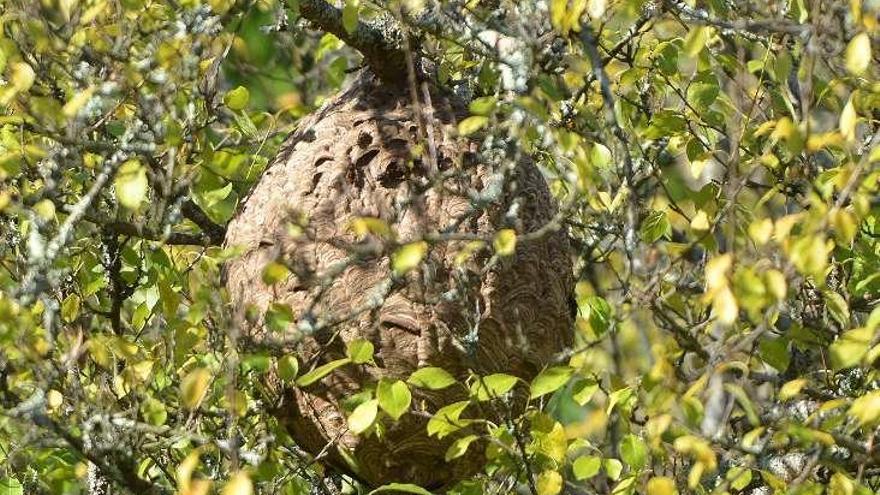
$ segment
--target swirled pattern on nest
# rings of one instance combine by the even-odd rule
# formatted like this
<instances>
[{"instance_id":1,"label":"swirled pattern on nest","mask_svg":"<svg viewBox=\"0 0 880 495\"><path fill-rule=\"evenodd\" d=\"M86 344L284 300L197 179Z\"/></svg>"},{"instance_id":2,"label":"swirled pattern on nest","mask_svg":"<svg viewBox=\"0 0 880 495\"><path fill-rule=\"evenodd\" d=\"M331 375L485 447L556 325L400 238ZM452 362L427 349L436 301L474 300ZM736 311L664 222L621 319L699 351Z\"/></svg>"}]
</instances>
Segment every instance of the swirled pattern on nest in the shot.
<instances>
[{"instance_id":1,"label":"swirled pattern on nest","mask_svg":"<svg viewBox=\"0 0 880 495\"><path fill-rule=\"evenodd\" d=\"M460 386L438 391L413 389L413 409L397 422L384 418L384 436L356 436L347 431L345 400L384 377L404 380L420 366L439 366L463 379L470 369L481 375L502 371L529 380L572 342L572 317L568 301L574 284L566 234L557 230L533 240L518 243L515 253L488 266L492 248L483 250L462 265L455 258L468 243L467 233L491 238L499 229L512 228L521 234L535 231L549 222L557 210L542 174L527 156L508 161L508 172L478 162L475 142L455 137L455 120L466 115L452 97L431 91L433 118L427 119L437 159L431 161L407 90L383 85L366 72L301 123L287 141L228 227L226 245L241 247L243 254L225 266L226 286L244 333L257 341L267 335L261 316L246 318L247 308L259 316L273 303L288 304L300 319L313 315L319 331L300 335L293 324L285 337L300 337L296 351L307 368L345 357L345 342L365 338L375 346L375 365L346 365L314 385L285 391L286 402L276 414L303 448L374 486L394 481L438 488L472 474L481 467L481 449L447 464L443 454L456 435L440 440L426 436L427 416L447 404L467 397ZM421 266L393 284L388 250L378 253L375 247L384 245L380 236L355 237L350 223L359 217L380 218L395 230L397 243L421 239L428 233L460 234L431 243ZM292 269L293 275L269 287L261 280L265 264L279 259ZM424 179L433 165L444 179L430 183ZM492 200L475 208L475 196L491 197L493 187L498 192ZM358 466L354 474L339 450L346 451ZM411 151L417 146L422 150L420 159ZM481 411L492 419L497 413Z\"/></svg>"}]
</instances>

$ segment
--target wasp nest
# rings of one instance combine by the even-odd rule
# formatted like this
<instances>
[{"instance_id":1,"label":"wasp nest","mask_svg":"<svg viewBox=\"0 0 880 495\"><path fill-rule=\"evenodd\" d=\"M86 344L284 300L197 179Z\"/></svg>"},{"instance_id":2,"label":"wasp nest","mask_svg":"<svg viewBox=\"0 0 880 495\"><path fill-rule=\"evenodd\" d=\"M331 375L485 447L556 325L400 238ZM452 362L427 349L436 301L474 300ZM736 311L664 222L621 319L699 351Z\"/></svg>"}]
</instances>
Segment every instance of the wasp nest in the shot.
<instances>
[{"instance_id":1,"label":"wasp nest","mask_svg":"<svg viewBox=\"0 0 880 495\"><path fill-rule=\"evenodd\" d=\"M396 421L380 415L381 431L355 435L346 429L351 397L375 385L380 379L405 380L419 367L438 366L464 380L470 371L483 375L502 372L529 380L572 342L572 316L569 303L573 280L566 234L546 227L557 211L540 170L526 157L499 159L495 165L481 164L474 141L456 137L455 121L466 114L453 97L431 90L429 106L425 94L418 114L407 89L384 85L366 72L298 126L229 225L225 245L239 247L244 253L225 266L226 286L244 333L249 339L294 342L304 371L344 357L347 343L362 338L374 344L374 364L341 366L315 385L287 389L278 416L302 448L371 485L402 481L436 489L473 474L481 465L482 451L472 446L468 455L446 464L444 454L455 435L439 440L426 435L427 417L442 406L467 397L461 386L434 391L412 387L412 410ZM404 275L395 272L392 253L401 245L425 240L423 262ZM493 256L491 239L503 228L533 236L519 241L510 256ZM286 330L267 330L263 313L279 304L289 307L298 320ZM292 271L286 279L266 286L264 267L275 261ZM489 240L478 250L473 240ZM493 413L473 412L493 420Z\"/></svg>"}]
</instances>

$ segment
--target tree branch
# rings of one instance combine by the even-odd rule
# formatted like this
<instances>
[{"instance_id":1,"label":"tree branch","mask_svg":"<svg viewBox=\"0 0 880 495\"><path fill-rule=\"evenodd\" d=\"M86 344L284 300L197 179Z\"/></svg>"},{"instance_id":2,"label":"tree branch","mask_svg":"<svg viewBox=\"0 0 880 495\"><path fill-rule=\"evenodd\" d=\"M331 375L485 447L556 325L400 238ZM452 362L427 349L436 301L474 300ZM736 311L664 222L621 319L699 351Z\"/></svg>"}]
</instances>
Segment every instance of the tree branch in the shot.
<instances>
[{"instance_id":1,"label":"tree branch","mask_svg":"<svg viewBox=\"0 0 880 495\"><path fill-rule=\"evenodd\" d=\"M358 51L363 55L365 63L385 82L394 83L400 83L406 81L406 55L399 42L402 36L398 27L394 26L391 20L384 26L371 25L358 20L356 29L351 33L344 28L342 12L337 8L323 0L300 0L299 5L300 15L311 22L320 30L333 34Z\"/></svg>"},{"instance_id":2,"label":"tree branch","mask_svg":"<svg viewBox=\"0 0 880 495\"><path fill-rule=\"evenodd\" d=\"M190 199L184 202L181 207L181 212L183 216L197 225L204 233L211 244L216 245L222 244L226 233L226 228L213 222L201 208ZM201 245L205 244L204 241L196 243Z\"/></svg>"}]
</instances>

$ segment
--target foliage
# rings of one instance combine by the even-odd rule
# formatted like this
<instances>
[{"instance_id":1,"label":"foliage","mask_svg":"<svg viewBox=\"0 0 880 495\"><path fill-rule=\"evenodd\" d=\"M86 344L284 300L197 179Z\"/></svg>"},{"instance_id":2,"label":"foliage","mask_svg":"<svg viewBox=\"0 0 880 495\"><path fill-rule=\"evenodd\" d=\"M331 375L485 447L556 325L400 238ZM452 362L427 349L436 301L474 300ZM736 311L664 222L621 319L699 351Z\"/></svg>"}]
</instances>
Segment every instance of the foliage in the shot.
<instances>
[{"instance_id":1,"label":"foliage","mask_svg":"<svg viewBox=\"0 0 880 495\"><path fill-rule=\"evenodd\" d=\"M350 342L345 357L316 368L238 334L221 290L220 267L237 252L222 245L223 227L300 118L318 107L360 63L359 47L359 25L392 23L441 84L469 100L470 116L457 124L460 135L518 146L538 158L561 208L551 229L566 229L577 249L576 343L529 383L507 374L457 377L439 368L422 368L406 380L369 383L352 400L347 423L356 434L373 435L410 414L429 415L428 434L454 439L447 460L482 448L488 461L483 474L449 489L451 493L638 493L861 494L880 490L880 453L874 445L880 422L880 192L880 80L877 61L880 7L876 2L604 0L386 2L346 0L340 7L342 30L334 34L305 30L315 0L120 0L0 1L0 493L249 493L428 492L405 483L365 488L326 469L302 452L271 414L275 399L268 382L308 388L345 366L377 366L370 341ZM460 256L509 257L532 235L505 229L466 245ZM412 398L414 389L468 390L469 398L430 412ZM398 275L419 268L430 246L418 240L387 254ZM480 408L510 405L517 394L529 397L527 407L495 425L479 415ZM300 323L287 307L272 306L266 324L279 331ZM290 271L277 261L262 272L266 284L281 283ZM353 230L393 238L387 227L366 219Z\"/></svg>"}]
</instances>

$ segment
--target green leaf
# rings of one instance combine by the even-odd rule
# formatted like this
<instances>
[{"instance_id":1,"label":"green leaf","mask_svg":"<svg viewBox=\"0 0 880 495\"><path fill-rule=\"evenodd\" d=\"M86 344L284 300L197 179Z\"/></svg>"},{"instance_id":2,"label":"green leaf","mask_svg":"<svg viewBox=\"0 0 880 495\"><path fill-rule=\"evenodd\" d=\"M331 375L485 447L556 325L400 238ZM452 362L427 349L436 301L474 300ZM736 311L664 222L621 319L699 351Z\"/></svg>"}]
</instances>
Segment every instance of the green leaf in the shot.
<instances>
[{"instance_id":1,"label":"green leaf","mask_svg":"<svg viewBox=\"0 0 880 495\"><path fill-rule=\"evenodd\" d=\"M419 265L427 252L428 244L422 240L404 245L397 249L392 255L391 259L393 272L398 275L403 275Z\"/></svg>"},{"instance_id":2,"label":"green leaf","mask_svg":"<svg viewBox=\"0 0 880 495\"><path fill-rule=\"evenodd\" d=\"M460 135L465 136L472 134L485 126L488 122L488 117L480 115L476 115L463 119L458 125L458 131Z\"/></svg>"},{"instance_id":3,"label":"green leaf","mask_svg":"<svg viewBox=\"0 0 880 495\"><path fill-rule=\"evenodd\" d=\"M446 388L456 383L455 378L443 369L438 367L425 367L414 371L407 381L414 386L421 388L426 388L432 390L438 390Z\"/></svg>"},{"instance_id":4,"label":"green leaf","mask_svg":"<svg viewBox=\"0 0 880 495\"><path fill-rule=\"evenodd\" d=\"M652 210L642 223L640 230L640 234L644 242L649 244L653 243L662 238L667 238L671 235L672 229L665 211Z\"/></svg>"},{"instance_id":5,"label":"green leaf","mask_svg":"<svg viewBox=\"0 0 880 495\"><path fill-rule=\"evenodd\" d=\"M346 354L353 364L361 364L372 363L374 352L374 347L372 343L364 339L358 339L348 343L347 345Z\"/></svg>"},{"instance_id":6,"label":"green leaf","mask_svg":"<svg viewBox=\"0 0 880 495\"><path fill-rule=\"evenodd\" d=\"M598 168L606 168L612 163L613 159L612 153L608 147L600 143L595 143L591 146L590 153L590 163Z\"/></svg>"},{"instance_id":7,"label":"green leaf","mask_svg":"<svg viewBox=\"0 0 880 495\"><path fill-rule=\"evenodd\" d=\"M459 401L443 407L436 412L428 422L427 427L427 433L431 436L436 436L441 439L467 425L469 422L465 420L460 420L460 416L470 403L469 401Z\"/></svg>"},{"instance_id":8,"label":"green leaf","mask_svg":"<svg viewBox=\"0 0 880 495\"><path fill-rule=\"evenodd\" d=\"M8 477L0 479L0 495L24 495L23 485L15 478Z\"/></svg>"},{"instance_id":9,"label":"green leaf","mask_svg":"<svg viewBox=\"0 0 880 495\"><path fill-rule=\"evenodd\" d=\"M349 428L353 433L358 434L362 433L365 431L372 425L376 418L378 413L378 400L372 399L358 405L349 417L348 420Z\"/></svg>"},{"instance_id":10,"label":"green leaf","mask_svg":"<svg viewBox=\"0 0 880 495\"><path fill-rule=\"evenodd\" d=\"M866 32L861 32L854 37L849 43L845 52L845 64L848 71L852 74L857 76L862 74L867 70L871 63L872 51L870 36Z\"/></svg>"},{"instance_id":11,"label":"green leaf","mask_svg":"<svg viewBox=\"0 0 880 495\"><path fill-rule=\"evenodd\" d=\"M346 0L343 8L342 19L343 26L347 33L352 34L357 30L359 11L359 0Z\"/></svg>"},{"instance_id":12,"label":"green leaf","mask_svg":"<svg viewBox=\"0 0 880 495\"><path fill-rule=\"evenodd\" d=\"M243 372L254 371L261 374L267 372L271 367L271 360L269 356L265 354L257 353L259 354L247 354L243 356L241 362Z\"/></svg>"},{"instance_id":13,"label":"green leaf","mask_svg":"<svg viewBox=\"0 0 880 495\"><path fill-rule=\"evenodd\" d=\"M478 436L472 434L458 439L450 445L445 454L445 461L448 462L459 457L460 457L466 453L471 443L478 439Z\"/></svg>"},{"instance_id":14,"label":"green leaf","mask_svg":"<svg viewBox=\"0 0 880 495\"><path fill-rule=\"evenodd\" d=\"M610 479L615 480L619 479L623 469L623 464L617 459L610 458L603 461L603 467L606 473Z\"/></svg>"},{"instance_id":15,"label":"green leaf","mask_svg":"<svg viewBox=\"0 0 880 495\"><path fill-rule=\"evenodd\" d=\"M515 250L517 241L516 232L512 229L501 229L496 235L493 241L493 246L496 252L500 256L508 256L513 254Z\"/></svg>"},{"instance_id":16,"label":"green leaf","mask_svg":"<svg viewBox=\"0 0 880 495\"><path fill-rule=\"evenodd\" d=\"M592 379L583 379L576 381L572 388L572 397L578 404L582 406L588 403L598 389L598 383Z\"/></svg>"},{"instance_id":17,"label":"green leaf","mask_svg":"<svg viewBox=\"0 0 880 495\"><path fill-rule=\"evenodd\" d=\"M574 372L574 368L567 366L555 366L544 370L533 380L530 386L531 393L530 398L532 399L554 392L567 383Z\"/></svg>"},{"instance_id":18,"label":"green leaf","mask_svg":"<svg viewBox=\"0 0 880 495\"><path fill-rule=\"evenodd\" d=\"M408 387L404 382L400 380L393 382L384 379L379 382L376 392L380 407L390 416L396 420L409 410L412 398L411 393Z\"/></svg>"},{"instance_id":19,"label":"green leaf","mask_svg":"<svg viewBox=\"0 0 880 495\"><path fill-rule=\"evenodd\" d=\"M825 300L826 307L829 311L830 315L844 328L849 326L850 318L850 314L848 305L846 301L838 292L830 291L824 291L823 295Z\"/></svg>"},{"instance_id":20,"label":"green leaf","mask_svg":"<svg viewBox=\"0 0 880 495\"><path fill-rule=\"evenodd\" d=\"M270 304L266 311L265 317L266 325L271 331L278 332L284 332L295 320L295 316L289 305L275 302Z\"/></svg>"},{"instance_id":21,"label":"green leaf","mask_svg":"<svg viewBox=\"0 0 880 495\"><path fill-rule=\"evenodd\" d=\"M591 296L586 299L588 313L587 317L591 328L597 336L602 336L611 328L612 318L612 309L609 303L603 298L599 296Z\"/></svg>"},{"instance_id":22,"label":"green leaf","mask_svg":"<svg viewBox=\"0 0 880 495\"><path fill-rule=\"evenodd\" d=\"M224 95L224 104L232 110L237 111L244 109L247 105L249 101L249 90L243 86L239 86Z\"/></svg>"},{"instance_id":23,"label":"green leaf","mask_svg":"<svg viewBox=\"0 0 880 495\"><path fill-rule=\"evenodd\" d=\"M64 300L61 307L61 315L63 320L69 323L74 321L78 317L80 310L80 297L76 294L69 294Z\"/></svg>"},{"instance_id":24,"label":"green leaf","mask_svg":"<svg viewBox=\"0 0 880 495\"><path fill-rule=\"evenodd\" d=\"M866 327L851 330L844 333L834 342L829 347L829 351L832 368L836 371L846 368L857 366L868 352L873 341L875 332Z\"/></svg>"},{"instance_id":25,"label":"green leaf","mask_svg":"<svg viewBox=\"0 0 880 495\"><path fill-rule=\"evenodd\" d=\"M141 404L141 413L146 421L148 423L155 426L160 426L166 423L167 417L167 410L164 404L160 401L151 397L150 397ZM2 488L0 488L0 495L3 495Z\"/></svg>"},{"instance_id":26,"label":"green leaf","mask_svg":"<svg viewBox=\"0 0 880 495\"><path fill-rule=\"evenodd\" d=\"M410 493L418 495L433 495L432 493L417 485L401 483L391 483L379 487L368 493L368 495L372 495L383 492L399 492Z\"/></svg>"},{"instance_id":27,"label":"green leaf","mask_svg":"<svg viewBox=\"0 0 880 495\"><path fill-rule=\"evenodd\" d=\"M283 264L276 262L270 262L263 268L262 279L265 284L271 286L286 279L291 273L289 269Z\"/></svg>"},{"instance_id":28,"label":"green leaf","mask_svg":"<svg viewBox=\"0 0 880 495\"><path fill-rule=\"evenodd\" d=\"M296 381L297 386L302 387L306 387L316 382L329 374L336 369L352 362L350 358L342 358L327 363L299 377Z\"/></svg>"},{"instance_id":29,"label":"green leaf","mask_svg":"<svg viewBox=\"0 0 880 495\"><path fill-rule=\"evenodd\" d=\"M471 114L481 116L489 115L494 109L497 102L497 98L493 96L484 96L486 97L475 98L469 105L469 110Z\"/></svg>"},{"instance_id":30,"label":"green leaf","mask_svg":"<svg viewBox=\"0 0 880 495\"><path fill-rule=\"evenodd\" d=\"M619 405L625 408L634 395L634 390L630 387L624 387L609 394L608 406L605 414L610 415L614 408Z\"/></svg>"},{"instance_id":31,"label":"green leaf","mask_svg":"<svg viewBox=\"0 0 880 495\"><path fill-rule=\"evenodd\" d=\"M134 210L138 209L146 198L148 189L148 181L145 167L138 160L129 160L120 166L115 178L114 183L117 200L124 207Z\"/></svg>"},{"instance_id":32,"label":"green leaf","mask_svg":"<svg viewBox=\"0 0 880 495\"><path fill-rule=\"evenodd\" d=\"M497 373L482 377L477 377L474 381L470 388L472 395L480 401L483 401L499 397L512 389L516 385L518 378L511 375L501 373Z\"/></svg>"},{"instance_id":33,"label":"green leaf","mask_svg":"<svg viewBox=\"0 0 880 495\"><path fill-rule=\"evenodd\" d=\"M788 348L788 343L786 339L782 338L770 339L772 338L764 338L759 343L759 352L760 356L766 363L780 371L787 369L790 361L790 354Z\"/></svg>"},{"instance_id":34,"label":"green leaf","mask_svg":"<svg viewBox=\"0 0 880 495\"><path fill-rule=\"evenodd\" d=\"M299 368L298 359L293 355L286 355L278 359L278 375L281 380L288 383L293 382L297 376Z\"/></svg>"},{"instance_id":35,"label":"green leaf","mask_svg":"<svg viewBox=\"0 0 880 495\"><path fill-rule=\"evenodd\" d=\"M622 439L620 447L620 455L623 461L633 469L638 470L645 466L648 453L648 448L642 439L632 434L627 434Z\"/></svg>"},{"instance_id":36,"label":"green leaf","mask_svg":"<svg viewBox=\"0 0 880 495\"><path fill-rule=\"evenodd\" d=\"M572 467L573 473L576 479L580 481L594 477L601 470L602 460L599 456L580 456L573 462Z\"/></svg>"},{"instance_id":37,"label":"green leaf","mask_svg":"<svg viewBox=\"0 0 880 495\"><path fill-rule=\"evenodd\" d=\"M701 26L692 28L685 39L684 48L684 52L690 57L694 57L702 51L710 37L713 31L713 29L709 26Z\"/></svg>"}]
</instances>

